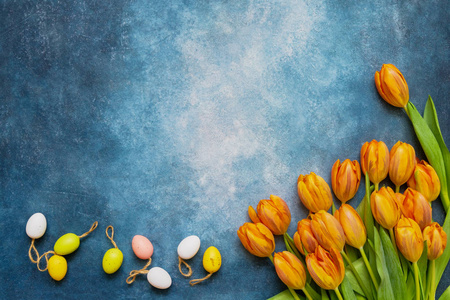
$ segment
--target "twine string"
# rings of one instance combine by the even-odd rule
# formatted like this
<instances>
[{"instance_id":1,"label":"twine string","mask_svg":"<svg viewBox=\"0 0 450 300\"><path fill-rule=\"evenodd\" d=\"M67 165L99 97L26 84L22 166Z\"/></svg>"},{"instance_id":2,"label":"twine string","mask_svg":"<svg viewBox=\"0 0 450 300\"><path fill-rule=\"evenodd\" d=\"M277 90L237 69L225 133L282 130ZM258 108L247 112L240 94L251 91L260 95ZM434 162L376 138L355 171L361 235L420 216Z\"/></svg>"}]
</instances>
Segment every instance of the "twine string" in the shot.
<instances>
[{"instance_id":1,"label":"twine string","mask_svg":"<svg viewBox=\"0 0 450 300\"><path fill-rule=\"evenodd\" d=\"M34 243L35 241L35 239L32 239L30 247L28 253L28 255L32 263L38 263L39 258L39 254L37 249L36 248ZM36 256L36 261L33 256L33 251Z\"/></svg>"},{"instance_id":2,"label":"twine string","mask_svg":"<svg viewBox=\"0 0 450 300\"><path fill-rule=\"evenodd\" d=\"M118 248L117 245L113 239L114 235L114 229L112 225L109 225L106 229L106 235L110 240L115 248ZM111 237L108 232L110 228L111 230Z\"/></svg>"},{"instance_id":3,"label":"twine string","mask_svg":"<svg viewBox=\"0 0 450 300\"><path fill-rule=\"evenodd\" d=\"M208 279L213 273L209 273L208 275L203 278L199 279L195 279L189 281L191 282L189 282L191 286L193 286L203 281Z\"/></svg>"},{"instance_id":4,"label":"twine string","mask_svg":"<svg viewBox=\"0 0 450 300\"><path fill-rule=\"evenodd\" d=\"M190 277L193 273L192 269L189 264L188 264L180 257L178 257L179 261L178 267L181 274L186 277ZM182 264L184 264L188 270L188 273L184 273L182 269Z\"/></svg>"},{"instance_id":5,"label":"twine string","mask_svg":"<svg viewBox=\"0 0 450 300\"><path fill-rule=\"evenodd\" d=\"M86 232L79 236L77 237L81 238L86 237L88 235L97 228L98 224L98 221L95 221L92 225L90 229L88 229L90 230Z\"/></svg>"},{"instance_id":6,"label":"twine string","mask_svg":"<svg viewBox=\"0 0 450 300\"><path fill-rule=\"evenodd\" d=\"M129 277L127 277L126 282L128 284L130 284L134 282L137 276L137 275L142 274L146 274L150 271L146 268L151 264L152 260L151 257L146 264L142 269L138 270L132 270L129 275Z\"/></svg>"},{"instance_id":7,"label":"twine string","mask_svg":"<svg viewBox=\"0 0 450 300\"><path fill-rule=\"evenodd\" d=\"M39 271L43 272L47 270L48 268L48 257L49 255L53 255L57 254L53 251L48 251L46 252L40 256L38 258L36 264L37 262L37 267ZM45 263L45 268L43 269L40 268L40 262L42 258L45 258L46 264Z\"/></svg>"}]
</instances>

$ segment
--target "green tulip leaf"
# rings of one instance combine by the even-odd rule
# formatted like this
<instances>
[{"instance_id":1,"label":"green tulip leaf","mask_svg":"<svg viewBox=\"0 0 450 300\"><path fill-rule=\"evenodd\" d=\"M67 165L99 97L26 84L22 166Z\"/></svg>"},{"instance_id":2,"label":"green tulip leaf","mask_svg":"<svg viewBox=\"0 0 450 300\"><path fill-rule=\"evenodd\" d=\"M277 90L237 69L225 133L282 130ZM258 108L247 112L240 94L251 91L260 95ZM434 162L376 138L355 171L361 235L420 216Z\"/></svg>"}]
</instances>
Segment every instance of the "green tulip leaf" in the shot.
<instances>
[{"instance_id":1,"label":"green tulip leaf","mask_svg":"<svg viewBox=\"0 0 450 300\"><path fill-rule=\"evenodd\" d=\"M448 195L446 173L443 156L438 142L430 128L412 103L408 101L407 108L407 112L415 131L421 145L427 157L429 163L433 166L440 180L441 184L441 200L445 210L447 212L450 205L450 201Z\"/></svg>"},{"instance_id":2,"label":"green tulip leaf","mask_svg":"<svg viewBox=\"0 0 450 300\"><path fill-rule=\"evenodd\" d=\"M450 257L450 247L447 246L444 251L442 255L435 261L436 271L436 283L435 288L436 288L440 280L449 261ZM444 231L448 234L450 234L450 214L447 214L443 226L442 226Z\"/></svg>"},{"instance_id":3,"label":"green tulip leaf","mask_svg":"<svg viewBox=\"0 0 450 300\"><path fill-rule=\"evenodd\" d=\"M295 300L294 298L288 289L287 289L282 292L268 299L269 300ZM301 299L305 299L305 297L302 297L299 295Z\"/></svg>"},{"instance_id":4,"label":"green tulip leaf","mask_svg":"<svg viewBox=\"0 0 450 300\"><path fill-rule=\"evenodd\" d=\"M341 288L342 295L345 300L356 300L356 297L351 284L348 279L347 276L345 276L343 281L340 286Z\"/></svg>"},{"instance_id":5,"label":"green tulip leaf","mask_svg":"<svg viewBox=\"0 0 450 300\"><path fill-rule=\"evenodd\" d=\"M444 292L439 299L440 300L450 300L450 285Z\"/></svg>"},{"instance_id":6,"label":"green tulip leaf","mask_svg":"<svg viewBox=\"0 0 450 300\"><path fill-rule=\"evenodd\" d=\"M359 275L363 282L370 282L371 280L370 276L366 268L362 258L360 258L357 260L352 262L354 267ZM345 278L347 278L350 285L355 292L364 295L364 293L357 281L357 280L353 273L350 269L346 269L346 273Z\"/></svg>"},{"instance_id":7,"label":"green tulip leaf","mask_svg":"<svg viewBox=\"0 0 450 300\"><path fill-rule=\"evenodd\" d=\"M414 274L411 272L407 273L409 274L407 279L406 286L407 287L406 292L405 299L409 300L413 300L415 297L415 285Z\"/></svg>"},{"instance_id":8,"label":"green tulip leaf","mask_svg":"<svg viewBox=\"0 0 450 300\"><path fill-rule=\"evenodd\" d=\"M381 279L380 284L378 290L378 300L388 300L395 299L393 291L389 274L389 270L387 265L383 247L380 236L376 229L374 232L374 242L376 257L376 261L377 269Z\"/></svg>"}]
</instances>

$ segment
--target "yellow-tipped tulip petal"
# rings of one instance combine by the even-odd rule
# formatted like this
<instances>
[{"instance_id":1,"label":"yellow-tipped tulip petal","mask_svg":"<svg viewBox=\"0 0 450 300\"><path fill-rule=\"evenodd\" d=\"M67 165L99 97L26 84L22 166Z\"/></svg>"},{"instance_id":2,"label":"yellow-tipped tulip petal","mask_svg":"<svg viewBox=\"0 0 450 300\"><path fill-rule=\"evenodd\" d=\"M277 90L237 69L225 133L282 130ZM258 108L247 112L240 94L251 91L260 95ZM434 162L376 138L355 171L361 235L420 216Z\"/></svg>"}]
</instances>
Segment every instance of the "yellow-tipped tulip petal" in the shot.
<instances>
[{"instance_id":1,"label":"yellow-tipped tulip petal","mask_svg":"<svg viewBox=\"0 0 450 300\"><path fill-rule=\"evenodd\" d=\"M293 289L304 289L306 282L306 272L304 267L301 261L293 254L287 251L282 251L284 252L275 253L274 258L274 263L277 275L282 281L285 285Z\"/></svg>"},{"instance_id":2,"label":"yellow-tipped tulip petal","mask_svg":"<svg viewBox=\"0 0 450 300\"><path fill-rule=\"evenodd\" d=\"M387 229L392 229L397 223L401 215L401 211L396 198L397 198L393 190L389 187L383 187L378 191L374 191L371 195L370 203L373 216L378 223L383 227Z\"/></svg>"},{"instance_id":3,"label":"yellow-tipped tulip petal","mask_svg":"<svg viewBox=\"0 0 450 300\"><path fill-rule=\"evenodd\" d=\"M375 184L379 183L387 177L389 169L389 150L384 142L380 141L372 140L369 144L369 142L364 143L361 149L361 154L360 152L361 160L360 158L362 173L365 175L367 172L371 182Z\"/></svg>"},{"instance_id":4,"label":"yellow-tipped tulip petal","mask_svg":"<svg viewBox=\"0 0 450 300\"><path fill-rule=\"evenodd\" d=\"M272 233L264 224L260 223L244 223L237 232L238 237L245 248L252 254L259 257L268 257L274 252L275 248L275 244L274 237Z\"/></svg>"},{"instance_id":5,"label":"yellow-tipped tulip petal","mask_svg":"<svg viewBox=\"0 0 450 300\"><path fill-rule=\"evenodd\" d=\"M298 222L297 231L294 235L293 239L296 246L299 251L304 255L314 252L316 248L319 244L313 233L311 229L311 219L304 219ZM306 254L304 250L306 250Z\"/></svg>"},{"instance_id":6,"label":"yellow-tipped tulip petal","mask_svg":"<svg viewBox=\"0 0 450 300\"><path fill-rule=\"evenodd\" d=\"M408 188L404 193L404 197L401 208L403 215L408 218L413 219L419 226L423 230L427 226L431 224L432 220L432 209L429 202L426 199L421 193L410 188Z\"/></svg>"},{"instance_id":7,"label":"yellow-tipped tulip petal","mask_svg":"<svg viewBox=\"0 0 450 300\"><path fill-rule=\"evenodd\" d=\"M394 65L390 64L383 64L380 72L376 71L374 78L376 87L380 95L385 101L394 106L399 107L405 107L409 100L409 91L407 83L402 74Z\"/></svg>"},{"instance_id":8,"label":"yellow-tipped tulip petal","mask_svg":"<svg viewBox=\"0 0 450 300\"><path fill-rule=\"evenodd\" d=\"M426 197L427 201L431 202L435 200L439 195L441 187L439 178L436 172L433 167L426 162L427 161L422 160L416 164L413 174L407 182L408 187L418 191Z\"/></svg>"},{"instance_id":9,"label":"yellow-tipped tulip petal","mask_svg":"<svg viewBox=\"0 0 450 300\"><path fill-rule=\"evenodd\" d=\"M335 213L336 218L342 226L345 236L346 243L353 247L359 249L364 246L367 238L366 229L363 222L361 218L354 208L347 204L343 204Z\"/></svg>"},{"instance_id":10,"label":"yellow-tipped tulip petal","mask_svg":"<svg viewBox=\"0 0 450 300\"><path fill-rule=\"evenodd\" d=\"M418 224L413 220L408 218L402 217L399 221L395 228L395 235L396 243L397 247L406 259L411 262L417 262L421 256L424 248L423 243L423 238L421 230Z\"/></svg>"},{"instance_id":11,"label":"yellow-tipped tulip petal","mask_svg":"<svg viewBox=\"0 0 450 300\"><path fill-rule=\"evenodd\" d=\"M415 150L411 145L398 141L392 148L390 151L389 176L391 180L396 186L400 186L408 181L408 180L413 174L416 164Z\"/></svg>"},{"instance_id":12,"label":"yellow-tipped tulip petal","mask_svg":"<svg viewBox=\"0 0 450 300\"><path fill-rule=\"evenodd\" d=\"M276 235L280 235L284 234L287 230L289 226L291 219L291 214L288 206L284 200L279 197L274 195L270 195L270 199L268 200L265 199L260 201L257 207L257 218L272 231L272 233Z\"/></svg>"},{"instance_id":13,"label":"yellow-tipped tulip petal","mask_svg":"<svg viewBox=\"0 0 450 300\"><path fill-rule=\"evenodd\" d=\"M300 175L298 179L297 184L298 194L301 201L305 206L309 210L314 213L323 210L328 211L332 204L332 196L331 191L329 186L323 178L317 175L313 171L308 175Z\"/></svg>"},{"instance_id":14,"label":"yellow-tipped tulip petal","mask_svg":"<svg viewBox=\"0 0 450 300\"><path fill-rule=\"evenodd\" d=\"M423 231L423 235L424 239L427 243L427 251L428 249L427 255L429 260L434 260L440 257L443 253L446 247L447 241L447 235L441 226L438 223L434 222L432 224L426 227Z\"/></svg>"},{"instance_id":15,"label":"yellow-tipped tulip petal","mask_svg":"<svg viewBox=\"0 0 450 300\"><path fill-rule=\"evenodd\" d=\"M348 158L341 164L339 158L335 163L332 168L331 175L332 187L333 191L338 199L343 203L347 202L348 200L352 199L358 190L360 184L361 176L361 171L359 163L355 160L351 162Z\"/></svg>"},{"instance_id":16,"label":"yellow-tipped tulip petal","mask_svg":"<svg viewBox=\"0 0 450 300\"><path fill-rule=\"evenodd\" d=\"M345 235L341 225L337 219L332 215L322 210L312 216L311 225L311 229L320 245L327 250L334 248L340 251L342 250L345 244Z\"/></svg>"},{"instance_id":17,"label":"yellow-tipped tulip petal","mask_svg":"<svg viewBox=\"0 0 450 300\"><path fill-rule=\"evenodd\" d=\"M315 252L311 253L306 256L306 262L307 268L310 274L313 279L321 288L329 290L333 290L337 288L341 283L345 275L345 270L343 260L341 255L338 250L332 248L329 252L325 250L320 246L318 246Z\"/></svg>"}]
</instances>

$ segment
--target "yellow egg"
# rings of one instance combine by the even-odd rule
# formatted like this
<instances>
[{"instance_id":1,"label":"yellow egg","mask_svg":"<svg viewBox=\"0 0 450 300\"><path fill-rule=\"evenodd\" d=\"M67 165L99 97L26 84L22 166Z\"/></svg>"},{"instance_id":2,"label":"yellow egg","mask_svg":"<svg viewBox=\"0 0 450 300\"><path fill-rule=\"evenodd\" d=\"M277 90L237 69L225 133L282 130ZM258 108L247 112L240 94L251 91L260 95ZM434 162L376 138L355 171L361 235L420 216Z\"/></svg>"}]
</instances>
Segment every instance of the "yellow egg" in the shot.
<instances>
[{"instance_id":1,"label":"yellow egg","mask_svg":"<svg viewBox=\"0 0 450 300\"><path fill-rule=\"evenodd\" d=\"M48 270L49 274L54 280L58 281L62 280L65 276L67 272L67 262L65 258L59 255L54 255L52 256L51 256L48 262Z\"/></svg>"},{"instance_id":2,"label":"yellow egg","mask_svg":"<svg viewBox=\"0 0 450 300\"><path fill-rule=\"evenodd\" d=\"M207 249L203 256L203 265L206 271L210 273L212 273L216 272L220 269L222 261L220 252L219 251L216 247L212 246L208 248Z\"/></svg>"},{"instance_id":3,"label":"yellow egg","mask_svg":"<svg viewBox=\"0 0 450 300\"><path fill-rule=\"evenodd\" d=\"M102 265L104 270L106 274L111 274L115 272L121 267L123 260L123 255L121 251L117 248L111 248L104 254Z\"/></svg>"},{"instance_id":4,"label":"yellow egg","mask_svg":"<svg viewBox=\"0 0 450 300\"><path fill-rule=\"evenodd\" d=\"M54 250L57 254L62 255L67 255L74 252L76 250L77 250L80 244L80 238L76 235L72 233L67 233L59 238L56 242L54 246Z\"/></svg>"}]
</instances>

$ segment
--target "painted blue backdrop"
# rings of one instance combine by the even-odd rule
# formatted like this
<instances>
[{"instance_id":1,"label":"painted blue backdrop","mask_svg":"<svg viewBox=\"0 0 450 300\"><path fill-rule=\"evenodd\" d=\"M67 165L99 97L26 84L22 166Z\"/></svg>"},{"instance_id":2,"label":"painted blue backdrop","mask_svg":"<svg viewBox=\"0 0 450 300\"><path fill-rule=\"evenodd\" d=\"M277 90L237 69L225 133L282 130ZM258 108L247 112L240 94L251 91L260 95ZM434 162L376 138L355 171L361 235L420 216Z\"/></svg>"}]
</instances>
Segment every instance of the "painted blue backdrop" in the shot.
<instances>
[{"instance_id":1,"label":"painted blue backdrop","mask_svg":"<svg viewBox=\"0 0 450 300\"><path fill-rule=\"evenodd\" d=\"M330 182L331 165L338 159L359 159L361 144L372 139L383 140L390 148L399 140L413 144L420 158L424 158L405 112L385 104L376 92L372 75L385 63L392 63L401 69L410 87L411 100L422 112L429 93L434 98L446 143L450 146L450 122L449 1L329 1L145 1L141 0L73 1L4 1L0 1L0 171L1 193L0 220L0 298L5 299L123 299L127 298L194 299L265 299L284 290L269 260L253 257L242 247L235 231L248 220L247 207L272 194L282 197L290 206L293 218L289 231L292 236L297 222L308 214L297 197L296 182L298 175L314 171ZM52 248L57 238L68 232L82 234L95 220L99 221L99 228L83 240L78 251L68 257L69 272L62 282L54 282L46 272L40 273L27 257L30 240L25 233L26 220L35 212L45 213L48 223L47 233L35 243L41 253ZM202 242L199 254L191 260L195 278L203 277L202 254L208 246L215 245L223 255L223 267L207 281L194 287L178 273L176 247L183 238L192 234L198 235ZM154 245L153 266L164 267L173 277L173 286L167 291L155 290L142 275L130 286L124 283L128 273L145 265L132 253L131 240L136 233L147 236ZM105 275L101 265L103 255L112 245L103 232L108 225L114 225L116 243L124 254L124 264L115 275ZM443 224L442 206L435 202L433 218ZM438 296L450 283L448 269L438 289ZM363 188L350 203L356 207L363 195ZM281 239L277 239L277 251L284 250Z\"/></svg>"}]
</instances>

